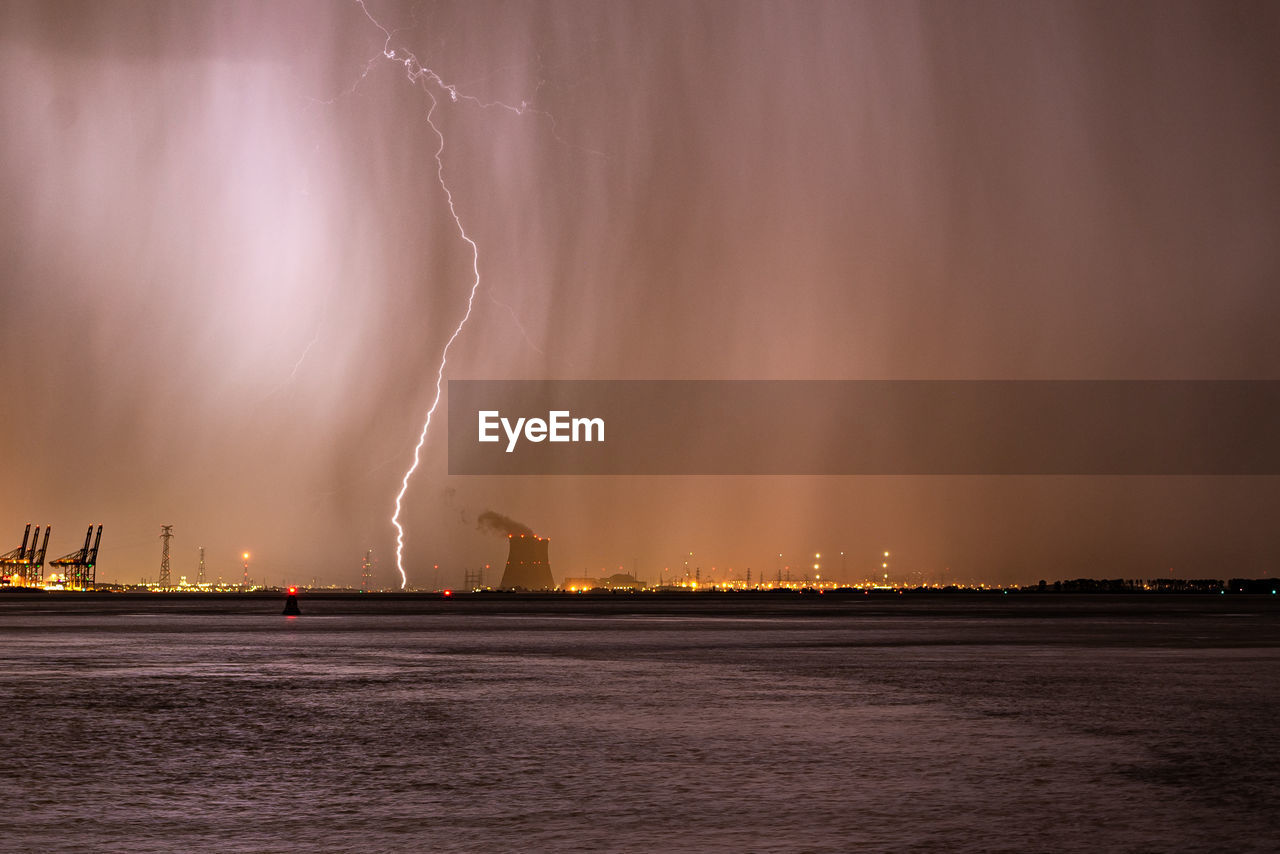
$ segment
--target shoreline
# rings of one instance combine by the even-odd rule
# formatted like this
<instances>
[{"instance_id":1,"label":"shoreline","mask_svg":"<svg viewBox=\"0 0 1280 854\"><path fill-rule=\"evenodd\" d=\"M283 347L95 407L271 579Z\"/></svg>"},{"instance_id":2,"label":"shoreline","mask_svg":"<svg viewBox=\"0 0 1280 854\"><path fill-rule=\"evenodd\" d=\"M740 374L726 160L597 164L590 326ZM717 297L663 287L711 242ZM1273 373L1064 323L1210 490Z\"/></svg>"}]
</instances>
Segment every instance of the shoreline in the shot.
<instances>
[{"instance_id":1,"label":"shoreline","mask_svg":"<svg viewBox=\"0 0 1280 854\"><path fill-rule=\"evenodd\" d=\"M1159 617L1186 618L1235 614L1243 611L1260 617L1280 618L1280 595L1241 593L1219 594L1157 592L1139 593L1057 593L982 591L754 591L549 593L461 592L390 592L368 593L302 589L297 593L303 616L446 614L536 616L834 618L844 617L1031 618ZM166 613L217 614L277 614L285 599L285 591L218 592L139 592L0 590L0 617L17 614L120 614L151 607Z\"/></svg>"}]
</instances>

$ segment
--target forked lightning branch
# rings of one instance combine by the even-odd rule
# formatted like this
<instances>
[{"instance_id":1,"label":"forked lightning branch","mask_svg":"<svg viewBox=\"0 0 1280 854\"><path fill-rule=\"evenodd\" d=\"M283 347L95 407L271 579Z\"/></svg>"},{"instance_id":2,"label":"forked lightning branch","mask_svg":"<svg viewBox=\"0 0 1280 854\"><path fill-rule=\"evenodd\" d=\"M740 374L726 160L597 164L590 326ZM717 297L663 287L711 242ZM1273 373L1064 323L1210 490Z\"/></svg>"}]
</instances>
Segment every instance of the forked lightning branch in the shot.
<instances>
[{"instance_id":1,"label":"forked lightning branch","mask_svg":"<svg viewBox=\"0 0 1280 854\"><path fill-rule=\"evenodd\" d=\"M513 420L502 416L499 410L479 410L478 415L478 443L496 443L502 440L499 429L504 433L507 441L505 453L512 453L521 438L529 442L576 443L605 442L605 423L602 417L573 417L568 410L549 410L547 419L519 417Z\"/></svg>"}]
</instances>

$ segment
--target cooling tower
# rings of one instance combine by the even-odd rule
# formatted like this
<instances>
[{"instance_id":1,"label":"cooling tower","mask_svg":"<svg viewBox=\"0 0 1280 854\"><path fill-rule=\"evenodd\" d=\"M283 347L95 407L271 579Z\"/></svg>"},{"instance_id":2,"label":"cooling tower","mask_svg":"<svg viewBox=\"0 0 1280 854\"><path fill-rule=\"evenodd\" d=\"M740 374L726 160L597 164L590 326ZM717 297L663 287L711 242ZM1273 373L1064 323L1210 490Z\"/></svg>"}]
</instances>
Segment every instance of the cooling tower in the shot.
<instances>
[{"instance_id":1,"label":"cooling tower","mask_svg":"<svg viewBox=\"0 0 1280 854\"><path fill-rule=\"evenodd\" d=\"M554 589L555 585L551 572L548 555L549 547L549 539L530 534L509 534L509 555L500 586L503 589L545 590Z\"/></svg>"}]
</instances>

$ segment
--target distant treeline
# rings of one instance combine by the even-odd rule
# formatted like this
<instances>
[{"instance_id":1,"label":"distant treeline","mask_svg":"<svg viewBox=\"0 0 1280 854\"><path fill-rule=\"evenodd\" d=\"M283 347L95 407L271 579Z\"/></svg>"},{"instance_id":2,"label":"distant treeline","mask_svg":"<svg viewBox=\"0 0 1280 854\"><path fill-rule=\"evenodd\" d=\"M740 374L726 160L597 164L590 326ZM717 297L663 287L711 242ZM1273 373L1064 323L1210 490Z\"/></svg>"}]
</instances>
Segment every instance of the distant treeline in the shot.
<instances>
[{"instance_id":1,"label":"distant treeline","mask_svg":"<svg viewBox=\"0 0 1280 854\"><path fill-rule=\"evenodd\" d=\"M1274 578L1249 579L1233 578L1226 581L1219 579L1195 579L1161 578L1143 580L1139 579L1102 579L1080 578L1049 583L1042 580L1035 586L1021 588L1025 591L1085 593L1131 593L1154 592L1276 594L1280 589L1280 579Z\"/></svg>"}]
</instances>

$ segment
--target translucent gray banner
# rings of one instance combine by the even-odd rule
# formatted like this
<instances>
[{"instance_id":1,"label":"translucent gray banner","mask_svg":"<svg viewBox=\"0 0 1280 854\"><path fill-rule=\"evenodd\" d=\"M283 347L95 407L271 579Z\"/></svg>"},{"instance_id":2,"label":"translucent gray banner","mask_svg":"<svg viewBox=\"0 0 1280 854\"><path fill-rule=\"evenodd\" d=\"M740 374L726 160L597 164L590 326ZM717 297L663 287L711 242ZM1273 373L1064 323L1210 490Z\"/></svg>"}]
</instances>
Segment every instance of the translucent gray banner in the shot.
<instances>
[{"instance_id":1,"label":"translucent gray banner","mask_svg":"<svg viewBox=\"0 0 1280 854\"><path fill-rule=\"evenodd\" d=\"M1280 381L449 381L449 473L467 475L1280 475Z\"/></svg>"}]
</instances>

